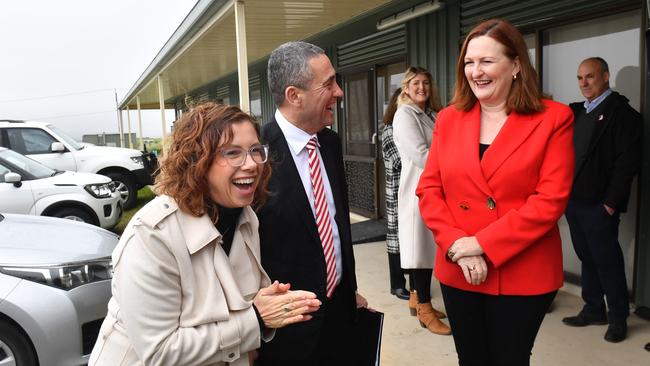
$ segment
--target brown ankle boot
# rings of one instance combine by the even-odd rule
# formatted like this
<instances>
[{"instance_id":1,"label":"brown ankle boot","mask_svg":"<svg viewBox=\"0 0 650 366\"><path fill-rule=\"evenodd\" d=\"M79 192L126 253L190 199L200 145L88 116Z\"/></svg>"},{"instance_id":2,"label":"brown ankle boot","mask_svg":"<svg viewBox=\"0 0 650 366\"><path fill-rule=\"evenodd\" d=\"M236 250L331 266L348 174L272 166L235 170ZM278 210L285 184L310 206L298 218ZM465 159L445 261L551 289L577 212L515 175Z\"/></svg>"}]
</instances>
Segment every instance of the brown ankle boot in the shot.
<instances>
[{"instance_id":1,"label":"brown ankle boot","mask_svg":"<svg viewBox=\"0 0 650 366\"><path fill-rule=\"evenodd\" d=\"M433 309L434 314L438 319L442 319L446 318L446 314L445 313L434 308Z\"/></svg>"},{"instance_id":2,"label":"brown ankle boot","mask_svg":"<svg viewBox=\"0 0 650 366\"><path fill-rule=\"evenodd\" d=\"M421 304L417 303L417 317L420 323L423 328L427 328L430 332L441 335L447 335L451 334L451 330L449 326L440 321L434 314L434 310L431 303L427 303Z\"/></svg>"},{"instance_id":3,"label":"brown ankle boot","mask_svg":"<svg viewBox=\"0 0 650 366\"><path fill-rule=\"evenodd\" d=\"M416 316L417 314L417 309L416 311L417 303L417 293L414 291L410 291L408 305L410 312L411 316Z\"/></svg>"}]
</instances>

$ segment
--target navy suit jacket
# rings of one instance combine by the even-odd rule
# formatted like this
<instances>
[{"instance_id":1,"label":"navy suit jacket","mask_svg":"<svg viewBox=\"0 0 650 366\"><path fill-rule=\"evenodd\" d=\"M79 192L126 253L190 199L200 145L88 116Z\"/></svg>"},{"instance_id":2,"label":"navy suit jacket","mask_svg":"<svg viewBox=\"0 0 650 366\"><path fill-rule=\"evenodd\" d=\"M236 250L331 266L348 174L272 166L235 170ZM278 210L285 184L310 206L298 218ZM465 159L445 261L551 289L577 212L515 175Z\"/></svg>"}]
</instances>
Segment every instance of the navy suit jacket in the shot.
<instances>
[{"instance_id":1,"label":"navy suit jacket","mask_svg":"<svg viewBox=\"0 0 650 366\"><path fill-rule=\"evenodd\" d=\"M284 283L291 283L291 290L307 290L315 293L321 301L325 304L326 276L326 267L324 255L313 212L286 140L276 120L274 118L262 127L262 142L269 145L272 168L272 176L269 185L270 196L268 202L258 210L262 264L272 281L277 280ZM336 132L326 128L317 134L320 145L320 151L331 187L336 209L336 221L339 231L343 269L340 288L345 289L346 313L337 315L353 319L356 315L356 303L354 293L357 289L354 258L351 239L347 187L343 162L341 142ZM299 359L312 352L317 344L318 338L323 322L323 307L309 321L292 325L277 330L275 337L270 343L263 344L261 350L265 358L286 357L289 352Z\"/></svg>"}]
</instances>

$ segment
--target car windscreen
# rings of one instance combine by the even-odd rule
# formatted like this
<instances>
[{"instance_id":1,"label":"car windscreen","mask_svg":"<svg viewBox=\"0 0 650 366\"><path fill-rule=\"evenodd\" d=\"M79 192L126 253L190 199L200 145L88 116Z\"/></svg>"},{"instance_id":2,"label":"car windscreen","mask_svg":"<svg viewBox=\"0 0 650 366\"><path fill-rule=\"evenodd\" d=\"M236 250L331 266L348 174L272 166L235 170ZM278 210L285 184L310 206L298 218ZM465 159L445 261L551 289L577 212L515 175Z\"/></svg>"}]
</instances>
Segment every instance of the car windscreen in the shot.
<instances>
[{"instance_id":1,"label":"car windscreen","mask_svg":"<svg viewBox=\"0 0 650 366\"><path fill-rule=\"evenodd\" d=\"M48 128L53 132L76 150L80 150L84 147L78 142L53 125L48 125Z\"/></svg>"},{"instance_id":2,"label":"car windscreen","mask_svg":"<svg viewBox=\"0 0 650 366\"><path fill-rule=\"evenodd\" d=\"M7 150L0 150L0 163L6 163L10 166L13 166L26 172L32 175L37 179L48 177L55 175L56 171L16 152L7 149Z\"/></svg>"}]
</instances>

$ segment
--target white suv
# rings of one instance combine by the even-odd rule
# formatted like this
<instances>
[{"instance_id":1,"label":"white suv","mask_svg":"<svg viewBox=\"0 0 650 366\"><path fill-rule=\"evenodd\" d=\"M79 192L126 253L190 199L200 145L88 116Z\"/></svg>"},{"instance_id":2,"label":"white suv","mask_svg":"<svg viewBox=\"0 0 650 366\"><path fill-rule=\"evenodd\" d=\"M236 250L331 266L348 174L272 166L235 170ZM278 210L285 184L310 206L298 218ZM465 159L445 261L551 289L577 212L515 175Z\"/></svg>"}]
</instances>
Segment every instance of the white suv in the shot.
<instances>
[{"instance_id":1,"label":"white suv","mask_svg":"<svg viewBox=\"0 0 650 366\"><path fill-rule=\"evenodd\" d=\"M153 174L158 165L155 155L132 149L100 146L92 146L79 143L49 123L14 120L0 120L0 146L6 147L40 162L49 167L61 170L101 174L110 177L116 184L116 189L120 192L124 209L128 209L135 205L138 190L144 186L153 183Z\"/></svg>"},{"instance_id":2,"label":"white suv","mask_svg":"<svg viewBox=\"0 0 650 366\"><path fill-rule=\"evenodd\" d=\"M0 147L0 212L9 213L37 215L58 217L81 221L109 229L115 226L122 216L122 203L119 193L115 191L114 183L106 176L88 173L69 172L51 169L33 160L6 148Z\"/></svg>"}]
</instances>

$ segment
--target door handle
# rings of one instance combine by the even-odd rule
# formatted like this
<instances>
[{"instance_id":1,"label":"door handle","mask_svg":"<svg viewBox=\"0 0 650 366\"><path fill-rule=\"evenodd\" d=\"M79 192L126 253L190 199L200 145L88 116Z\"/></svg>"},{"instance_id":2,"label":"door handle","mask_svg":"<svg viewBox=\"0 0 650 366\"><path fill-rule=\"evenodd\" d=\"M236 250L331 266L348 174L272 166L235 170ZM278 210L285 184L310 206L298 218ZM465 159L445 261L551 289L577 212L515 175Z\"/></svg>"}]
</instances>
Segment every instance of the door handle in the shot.
<instances>
[{"instance_id":1,"label":"door handle","mask_svg":"<svg viewBox=\"0 0 650 366\"><path fill-rule=\"evenodd\" d=\"M372 134L371 140L372 144L376 144L377 142L377 134L376 132Z\"/></svg>"}]
</instances>

